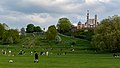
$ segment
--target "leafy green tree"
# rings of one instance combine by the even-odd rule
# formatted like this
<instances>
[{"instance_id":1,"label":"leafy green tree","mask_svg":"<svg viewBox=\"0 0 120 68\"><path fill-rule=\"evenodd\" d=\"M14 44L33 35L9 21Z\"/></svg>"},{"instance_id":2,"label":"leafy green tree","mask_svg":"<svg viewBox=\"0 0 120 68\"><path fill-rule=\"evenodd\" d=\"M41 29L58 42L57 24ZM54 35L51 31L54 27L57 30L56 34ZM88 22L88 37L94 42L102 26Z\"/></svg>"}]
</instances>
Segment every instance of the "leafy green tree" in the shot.
<instances>
[{"instance_id":1,"label":"leafy green tree","mask_svg":"<svg viewBox=\"0 0 120 68\"><path fill-rule=\"evenodd\" d=\"M70 31L71 29L71 23L68 18L60 18L58 22L57 27L59 32L65 34L65 33Z\"/></svg>"},{"instance_id":2,"label":"leafy green tree","mask_svg":"<svg viewBox=\"0 0 120 68\"><path fill-rule=\"evenodd\" d=\"M27 33L33 33L34 31L34 27L36 27L32 24L28 24L26 30Z\"/></svg>"},{"instance_id":3,"label":"leafy green tree","mask_svg":"<svg viewBox=\"0 0 120 68\"><path fill-rule=\"evenodd\" d=\"M20 36L19 37L19 32L17 30L11 29L9 30L7 30L4 32L3 39L2 39L4 44L15 43L19 42Z\"/></svg>"},{"instance_id":4,"label":"leafy green tree","mask_svg":"<svg viewBox=\"0 0 120 68\"><path fill-rule=\"evenodd\" d=\"M85 39L91 41L92 37L94 34L94 29L90 28L85 28L87 29L82 29L72 32L72 36L77 37L75 38ZM87 30L87 31L86 32L86 30Z\"/></svg>"},{"instance_id":5,"label":"leafy green tree","mask_svg":"<svg viewBox=\"0 0 120 68\"><path fill-rule=\"evenodd\" d=\"M113 17L109 19L105 19L100 23L102 24L99 24L95 30L94 34L95 32L95 34L92 39L92 44L93 42L94 47L98 48L100 50L104 51L108 51L115 52L120 51L120 42L119 44L120 40L120 17Z\"/></svg>"},{"instance_id":6,"label":"leafy green tree","mask_svg":"<svg viewBox=\"0 0 120 68\"><path fill-rule=\"evenodd\" d=\"M3 24L0 23L0 41L2 39L4 31L5 31L5 29L3 25Z\"/></svg>"},{"instance_id":7,"label":"leafy green tree","mask_svg":"<svg viewBox=\"0 0 120 68\"><path fill-rule=\"evenodd\" d=\"M35 26L37 27L34 27L34 32L42 32L42 30L39 26Z\"/></svg>"},{"instance_id":8,"label":"leafy green tree","mask_svg":"<svg viewBox=\"0 0 120 68\"><path fill-rule=\"evenodd\" d=\"M13 42L14 42L12 37L7 37L6 41L3 43L13 44Z\"/></svg>"},{"instance_id":9,"label":"leafy green tree","mask_svg":"<svg viewBox=\"0 0 120 68\"><path fill-rule=\"evenodd\" d=\"M56 25L51 25L48 29L46 33L46 38L49 40L55 40L55 38L57 35L57 30L55 26Z\"/></svg>"}]
</instances>

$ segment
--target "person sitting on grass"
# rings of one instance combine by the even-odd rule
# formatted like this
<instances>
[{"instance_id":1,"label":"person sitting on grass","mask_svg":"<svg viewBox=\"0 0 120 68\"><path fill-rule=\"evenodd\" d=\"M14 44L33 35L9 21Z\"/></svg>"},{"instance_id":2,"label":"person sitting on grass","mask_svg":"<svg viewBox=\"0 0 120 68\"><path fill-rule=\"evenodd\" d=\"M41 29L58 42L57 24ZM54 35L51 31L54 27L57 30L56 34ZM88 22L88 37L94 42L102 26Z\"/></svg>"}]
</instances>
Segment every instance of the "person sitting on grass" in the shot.
<instances>
[{"instance_id":1,"label":"person sitting on grass","mask_svg":"<svg viewBox=\"0 0 120 68\"><path fill-rule=\"evenodd\" d=\"M118 55L114 54L113 53L113 57L116 57Z\"/></svg>"},{"instance_id":2,"label":"person sitting on grass","mask_svg":"<svg viewBox=\"0 0 120 68\"><path fill-rule=\"evenodd\" d=\"M119 55L113 54L113 57L118 58L120 58L120 56Z\"/></svg>"},{"instance_id":3,"label":"person sitting on grass","mask_svg":"<svg viewBox=\"0 0 120 68\"><path fill-rule=\"evenodd\" d=\"M35 50L35 54L34 63L38 63L38 55L36 51Z\"/></svg>"}]
</instances>

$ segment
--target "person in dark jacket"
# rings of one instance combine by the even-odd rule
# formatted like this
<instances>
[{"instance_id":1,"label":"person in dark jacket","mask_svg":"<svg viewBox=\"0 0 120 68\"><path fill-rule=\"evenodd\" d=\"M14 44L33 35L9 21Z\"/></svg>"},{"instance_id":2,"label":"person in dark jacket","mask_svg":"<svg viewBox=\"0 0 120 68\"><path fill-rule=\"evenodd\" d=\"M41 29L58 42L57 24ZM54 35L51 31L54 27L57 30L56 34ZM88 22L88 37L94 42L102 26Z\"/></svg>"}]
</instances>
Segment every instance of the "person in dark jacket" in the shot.
<instances>
[{"instance_id":1,"label":"person in dark jacket","mask_svg":"<svg viewBox=\"0 0 120 68\"><path fill-rule=\"evenodd\" d=\"M38 63L38 54L35 50L35 54L34 63Z\"/></svg>"}]
</instances>

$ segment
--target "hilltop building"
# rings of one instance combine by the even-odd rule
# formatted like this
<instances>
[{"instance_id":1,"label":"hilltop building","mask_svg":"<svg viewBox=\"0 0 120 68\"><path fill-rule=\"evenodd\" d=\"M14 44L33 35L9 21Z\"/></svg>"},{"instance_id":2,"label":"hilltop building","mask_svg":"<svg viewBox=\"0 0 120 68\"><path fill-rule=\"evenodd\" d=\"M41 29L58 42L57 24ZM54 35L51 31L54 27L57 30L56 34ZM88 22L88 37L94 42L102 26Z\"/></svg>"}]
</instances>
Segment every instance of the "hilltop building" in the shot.
<instances>
[{"instance_id":1,"label":"hilltop building","mask_svg":"<svg viewBox=\"0 0 120 68\"><path fill-rule=\"evenodd\" d=\"M98 25L98 21L97 18L98 18L96 14L95 16L92 20L90 17L90 14L88 9L87 12L86 20L85 24L82 24L80 20L77 25L78 26L72 26L74 32L74 30L79 30L85 28L94 28Z\"/></svg>"},{"instance_id":2,"label":"hilltop building","mask_svg":"<svg viewBox=\"0 0 120 68\"><path fill-rule=\"evenodd\" d=\"M90 19L89 10L87 10L87 20L85 24L85 27L90 28L94 28L98 25L97 16L96 14L94 19Z\"/></svg>"},{"instance_id":3,"label":"hilltop building","mask_svg":"<svg viewBox=\"0 0 120 68\"><path fill-rule=\"evenodd\" d=\"M77 25L77 30L85 28L85 25L83 24L79 21Z\"/></svg>"}]
</instances>

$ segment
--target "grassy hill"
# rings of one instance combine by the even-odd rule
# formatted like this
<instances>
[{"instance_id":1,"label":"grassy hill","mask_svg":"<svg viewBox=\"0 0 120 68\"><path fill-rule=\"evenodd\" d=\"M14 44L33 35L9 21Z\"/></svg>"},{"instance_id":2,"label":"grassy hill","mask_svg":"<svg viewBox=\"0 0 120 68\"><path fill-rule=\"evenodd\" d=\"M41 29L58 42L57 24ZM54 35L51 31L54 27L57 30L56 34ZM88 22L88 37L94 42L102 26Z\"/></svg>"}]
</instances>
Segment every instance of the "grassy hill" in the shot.
<instances>
[{"instance_id":1,"label":"grassy hill","mask_svg":"<svg viewBox=\"0 0 120 68\"><path fill-rule=\"evenodd\" d=\"M60 38L61 36L62 41L59 43L55 43L55 41L53 40L47 40L43 38L46 36L42 35L35 35L35 38L33 38L31 34L29 37L31 40L29 41L25 40L23 41L27 41L28 44L29 42L34 46L32 47L36 49L39 48L44 48L42 49L49 48L47 49L53 48L53 52L54 50L59 51L60 51L61 48L64 52L64 50L69 51L72 49L75 49L76 52L82 50L80 49L84 49L84 50L90 47L90 42L89 41L76 38L68 36L66 36L59 34ZM74 45L71 43L76 43ZM30 46L30 44L26 45L29 46ZM34 42L33 44L31 43Z\"/></svg>"},{"instance_id":2,"label":"grassy hill","mask_svg":"<svg viewBox=\"0 0 120 68\"><path fill-rule=\"evenodd\" d=\"M80 53L84 52L83 53L87 51L87 50L90 46L90 42L89 41L76 38L68 36L60 35L59 36L61 37L62 41L59 43L55 43L55 41L53 40L46 40L44 35L31 34L27 34L27 36L23 37L20 41L20 43L8 45L2 45L1 44L0 49L7 50L5 49L10 50L11 50L15 52L18 52L20 50L25 50L27 52L33 51L37 51L42 52L40 51L44 52L48 49L50 51L54 53L60 52L62 50L64 52L72 53L73 52L72 49L74 49L74 53ZM73 42L74 44L74 45L72 44Z\"/></svg>"},{"instance_id":3,"label":"grassy hill","mask_svg":"<svg viewBox=\"0 0 120 68\"><path fill-rule=\"evenodd\" d=\"M113 58L111 53L107 54L94 54L96 53L90 50L89 51L90 46L91 46L89 41L76 38L62 35L59 36L63 39L62 40L61 42L57 44L53 41L52 40L50 41L44 39L44 35L37 35L33 36L32 34L28 34L27 36L22 38L20 42L20 43L12 45L0 45L0 67L3 68L97 68L119 68L120 60L119 58ZM39 55L39 63L33 63L34 59L34 54L29 53L32 51L37 51ZM44 55L40 55L40 52L47 52L45 51L49 51L49 56ZM18 55L18 53L20 50L24 50L25 52L26 53L22 55ZM10 50L13 52L10 54L15 54L15 56L10 56L8 52ZM7 53L6 55L2 54L2 50L6 51ZM73 42L75 42L75 45L71 46L72 41ZM13 63L9 63L9 60L13 60ZM71 50L74 49L74 51ZM65 53L66 51L66 55Z\"/></svg>"}]
</instances>

